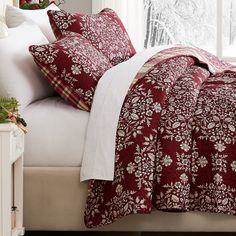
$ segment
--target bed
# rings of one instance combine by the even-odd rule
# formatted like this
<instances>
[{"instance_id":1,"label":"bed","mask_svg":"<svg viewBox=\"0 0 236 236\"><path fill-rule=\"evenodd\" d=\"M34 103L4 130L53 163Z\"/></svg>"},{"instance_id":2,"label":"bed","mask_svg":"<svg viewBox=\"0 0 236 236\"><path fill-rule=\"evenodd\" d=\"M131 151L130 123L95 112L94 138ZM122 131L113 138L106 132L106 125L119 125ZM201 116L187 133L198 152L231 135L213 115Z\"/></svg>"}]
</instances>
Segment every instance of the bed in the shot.
<instances>
[{"instance_id":1,"label":"bed","mask_svg":"<svg viewBox=\"0 0 236 236\"><path fill-rule=\"evenodd\" d=\"M87 183L80 183L80 175L84 143L89 116L87 112L74 109L66 104L63 99L48 91L49 96L39 99L27 106L22 113L28 123L30 132L26 136L25 156L24 179L24 225L27 230L72 231L81 231L88 230L84 224L84 212L88 186ZM232 232L236 230L235 217L221 214L201 213L197 212L179 213L170 213L158 211L154 211L150 214L136 215L127 216L120 220L110 225L97 228L98 231L149 231L202 232ZM0 5L1 13L5 7L5 0ZM10 0L9 4L14 4Z\"/></svg>"}]
</instances>

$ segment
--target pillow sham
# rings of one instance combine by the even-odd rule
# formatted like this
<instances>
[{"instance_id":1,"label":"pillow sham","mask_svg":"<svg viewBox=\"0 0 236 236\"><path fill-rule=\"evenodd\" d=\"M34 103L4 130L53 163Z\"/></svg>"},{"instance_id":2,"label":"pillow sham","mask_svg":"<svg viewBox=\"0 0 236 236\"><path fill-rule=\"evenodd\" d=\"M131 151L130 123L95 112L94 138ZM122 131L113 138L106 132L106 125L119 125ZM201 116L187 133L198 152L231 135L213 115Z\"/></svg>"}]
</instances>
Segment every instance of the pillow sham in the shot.
<instances>
[{"instance_id":1,"label":"pillow sham","mask_svg":"<svg viewBox=\"0 0 236 236\"><path fill-rule=\"evenodd\" d=\"M128 59L133 56L136 52L133 46L126 30L119 17L113 10L109 9L105 9L98 14L88 15L84 15L76 13L69 13L65 11L57 11L49 10L48 13L49 19L53 30L56 37L59 38L62 36L63 32L69 31L76 32L84 36L95 48L103 53L110 61L114 65L118 64Z\"/></svg>"},{"instance_id":2,"label":"pillow sham","mask_svg":"<svg viewBox=\"0 0 236 236\"><path fill-rule=\"evenodd\" d=\"M58 94L75 107L86 111L90 111L93 99L94 92L98 81L105 72L107 70L112 66L107 58L89 43L82 35L74 33L66 33L64 37L54 43L40 46L34 45L30 46L29 49L35 61L45 76L48 81Z\"/></svg>"},{"instance_id":3,"label":"pillow sham","mask_svg":"<svg viewBox=\"0 0 236 236\"><path fill-rule=\"evenodd\" d=\"M45 44L49 42L41 31L38 26L28 23L24 23L16 28L8 28L8 37L2 38L0 40L0 54L1 58L0 69L0 96L12 97L16 97L20 104L21 104L20 109L24 109L27 105L37 100L50 96L55 93L42 78L43 77L40 71L35 64L29 52L28 53L28 48L32 43L37 44Z\"/></svg>"},{"instance_id":4,"label":"pillow sham","mask_svg":"<svg viewBox=\"0 0 236 236\"><path fill-rule=\"evenodd\" d=\"M16 27L23 23L25 21L29 22L33 22L38 25L47 38L49 42L52 42L56 40L56 39L50 25L47 13L48 10L54 10L56 11L61 10L54 4L52 4L47 7L48 8L36 10L23 10L13 6L7 5L6 10L5 16L6 18L6 22L7 26L11 28Z\"/></svg>"}]
</instances>

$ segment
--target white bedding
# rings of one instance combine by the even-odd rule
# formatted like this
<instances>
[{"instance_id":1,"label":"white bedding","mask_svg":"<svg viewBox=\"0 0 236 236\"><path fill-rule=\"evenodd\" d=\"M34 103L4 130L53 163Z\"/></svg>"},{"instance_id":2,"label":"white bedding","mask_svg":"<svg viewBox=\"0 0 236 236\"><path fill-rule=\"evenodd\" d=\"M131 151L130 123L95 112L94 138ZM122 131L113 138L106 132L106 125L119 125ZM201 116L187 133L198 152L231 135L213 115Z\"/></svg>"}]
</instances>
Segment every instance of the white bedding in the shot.
<instances>
[{"instance_id":1,"label":"white bedding","mask_svg":"<svg viewBox=\"0 0 236 236\"><path fill-rule=\"evenodd\" d=\"M81 182L90 179L113 180L114 176L115 148L116 131L119 118L120 111L128 90L134 78L144 63L157 52L169 47L170 46L163 46L161 47L152 48L136 55L127 61L116 66L107 71L100 80L96 89L95 95L88 125L81 171Z\"/></svg>"},{"instance_id":2,"label":"white bedding","mask_svg":"<svg viewBox=\"0 0 236 236\"><path fill-rule=\"evenodd\" d=\"M27 107L22 114L28 124L28 129L29 131L25 137L25 147L24 162L25 166L36 167L48 166L52 167L61 166L66 167L70 166L74 167L81 166L85 138L89 113L74 108L64 102L62 98L58 97L49 97L49 98L35 102Z\"/></svg>"}]
</instances>

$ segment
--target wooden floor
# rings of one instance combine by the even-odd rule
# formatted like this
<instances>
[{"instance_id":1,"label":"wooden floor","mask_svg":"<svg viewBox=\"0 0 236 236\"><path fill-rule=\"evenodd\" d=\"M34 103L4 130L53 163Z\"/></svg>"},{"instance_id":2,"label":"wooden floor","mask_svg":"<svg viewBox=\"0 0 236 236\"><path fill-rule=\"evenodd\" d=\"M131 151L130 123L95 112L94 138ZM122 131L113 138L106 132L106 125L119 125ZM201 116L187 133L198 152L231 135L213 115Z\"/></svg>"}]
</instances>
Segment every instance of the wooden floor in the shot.
<instances>
[{"instance_id":1,"label":"wooden floor","mask_svg":"<svg viewBox=\"0 0 236 236\"><path fill-rule=\"evenodd\" d=\"M166 232L167 233L161 232L162 233L154 232L144 232L140 233L134 232L89 232L49 232L43 231L37 232L33 231L35 232L26 232L25 236L199 236L197 235L204 236L236 236L236 233L190 233L184 232L186 233L179 233L181 232L176 233L172 233Z\"/></svg>"}]
</instances>

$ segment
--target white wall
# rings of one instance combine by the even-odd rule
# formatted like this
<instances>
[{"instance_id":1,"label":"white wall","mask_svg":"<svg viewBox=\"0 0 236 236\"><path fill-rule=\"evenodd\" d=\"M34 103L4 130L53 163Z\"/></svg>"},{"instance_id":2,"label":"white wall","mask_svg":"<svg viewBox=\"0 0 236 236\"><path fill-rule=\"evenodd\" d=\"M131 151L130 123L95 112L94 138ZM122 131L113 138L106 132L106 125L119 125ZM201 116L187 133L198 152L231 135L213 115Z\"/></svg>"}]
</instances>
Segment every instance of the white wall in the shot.
<instances>
[{"instance_id":1,"label":"white wall","mask_svg":"<svg viewBox=\"0 0 236 236\"><path fill-rule=\"evenodd\" d=\"M60 6L60 8L70 12L77 12L91 14L92 12L92 0L65 0L66 2L66 3Z\"/></svg>"}]
</instances>

